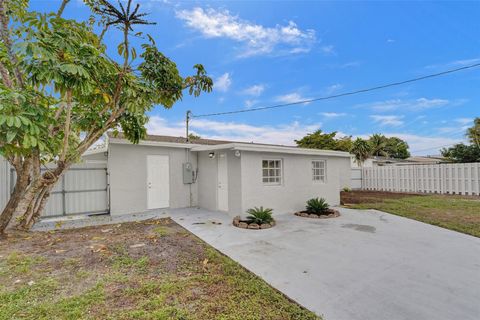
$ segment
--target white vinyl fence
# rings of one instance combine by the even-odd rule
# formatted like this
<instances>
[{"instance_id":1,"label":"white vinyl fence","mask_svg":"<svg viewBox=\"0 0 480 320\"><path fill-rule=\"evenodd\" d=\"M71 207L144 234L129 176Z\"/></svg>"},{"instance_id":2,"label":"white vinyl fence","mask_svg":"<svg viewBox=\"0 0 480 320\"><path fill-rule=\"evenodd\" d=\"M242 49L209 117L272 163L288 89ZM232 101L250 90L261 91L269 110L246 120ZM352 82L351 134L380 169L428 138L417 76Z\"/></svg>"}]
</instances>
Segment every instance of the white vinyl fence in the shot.
<instances>
[{"instance_id":1,"label":"white vinyl fence","mask_svg":"<svg viewBox=\"0 0 480 320\"><path fill-rule=\"evenodd\" d=\"M436 193L445 194L480 195L480 163L463 163L461 164L414 165L394 166L386 166L367 168L362 168L362 189L367 190L402 192Z\"/></svg>"},{"instance_id":2,"label":"white vinyl fence","mask_svg":"<svg viewBox=\"0 0 480 320\"><path fill-rule=\"evenodd\" d=\"M77 164L71 167L63 176L52 191L42 217L50 217L81 214L96 214L109 212L109 204L107 167L106 163ZM4 208L14 187L16 177L14 171L5 159L0 157L0 212Z\"/></svg>"},{"instance_id":3,"label":"white vinyl fence","mask_svg":"<svg viewBox=\"0 0 480 320\"><path fill-rule=\"evenodd\" d=\"M362 168L352 168L351 171L351 183L350 188L355 190L356 189L361 189L362 187Z\"/></svg>"}]
</instances>

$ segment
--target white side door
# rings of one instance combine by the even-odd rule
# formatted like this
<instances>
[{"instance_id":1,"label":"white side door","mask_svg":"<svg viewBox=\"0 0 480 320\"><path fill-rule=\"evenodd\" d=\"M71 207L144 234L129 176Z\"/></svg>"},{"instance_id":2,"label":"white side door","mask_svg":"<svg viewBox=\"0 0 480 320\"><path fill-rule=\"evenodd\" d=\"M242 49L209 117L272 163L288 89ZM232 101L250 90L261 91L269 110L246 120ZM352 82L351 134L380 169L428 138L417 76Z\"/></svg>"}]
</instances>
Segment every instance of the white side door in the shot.
<instances>
[{"instance_id":1,"label":"white side door","mask_svg":"<svg viewBox=\"0 0 480 320\"><path fill-rule=\"evenodd\" d=\"M218 173L217 178L218 182L217 189L217 207L219 211L228 211L228 182L227 157L226 153L220 153L218 156Z\"/></svg>"},{"instance_id":2,"label":"white side door","mask_svg":"<svg viewBox=\"0 0 480 320\"><path fill-rule=\"evenodd\" d=\"M165 208L170 206L169 199L170 201L169 166L169 157L164 155L147 155L147 208L150 209Z\"/></svg>"}]
</instances>

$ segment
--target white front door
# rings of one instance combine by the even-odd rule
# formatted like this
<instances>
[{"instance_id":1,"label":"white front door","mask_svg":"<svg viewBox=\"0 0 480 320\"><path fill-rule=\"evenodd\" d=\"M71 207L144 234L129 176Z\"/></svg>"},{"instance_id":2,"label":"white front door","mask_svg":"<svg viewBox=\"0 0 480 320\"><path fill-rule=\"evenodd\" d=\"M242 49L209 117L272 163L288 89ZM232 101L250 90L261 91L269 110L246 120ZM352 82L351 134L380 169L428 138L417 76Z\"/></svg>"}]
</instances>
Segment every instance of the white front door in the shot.
<instances>
[{"instance_id":1,"label":"white front door","mask_svg":"<svg viewBox=\"0 0 480 320\"><path fill-rule=\"evenodd\" d=\"M228 188L227 161L227 157L226 153L220 153L218 156L218 174L217 178L218 182L217 189L217 206L219 211L228 211Z\"/></svg>"},{"instance_id":2,"label":"white front door","mask_svg":"<svg viewBox=\"0 0 480 320\"><path fill-rule=\"evenodd\" d=\"M164 155L147 155L147 208L150 209L165 208L170 206L169 201L170 197L169 178L169 157Z\"/></svg>"}]
</instances>

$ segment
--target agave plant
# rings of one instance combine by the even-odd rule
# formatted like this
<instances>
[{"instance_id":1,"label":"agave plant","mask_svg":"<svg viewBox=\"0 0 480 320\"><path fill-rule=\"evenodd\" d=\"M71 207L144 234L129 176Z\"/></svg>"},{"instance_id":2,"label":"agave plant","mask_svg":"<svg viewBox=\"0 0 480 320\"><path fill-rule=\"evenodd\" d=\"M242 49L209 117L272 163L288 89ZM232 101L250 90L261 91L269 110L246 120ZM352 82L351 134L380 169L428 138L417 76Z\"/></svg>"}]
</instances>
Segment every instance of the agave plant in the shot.
<instances>
[{"instance_id":1,"label":"agave plant","mask_svg":"<svg viewBox=\"0 0 480 320\"><path fill-rule=\"evenodd\" d=\"M307 201L306 210L308 213L320 215L322 214L326 214L329 208L328 204L324 198L313 198Z\"/></svg>"},{"instance_id":2,"label":"agave plant","mask_svg":"<svg viewBox=\"0 0 480 320\"><path fill-rule=\"evenodd\" d=\"M270 223L274 220L272 216L274 210L269 208L265 208L261 207L256 207L246 210L249 215L247 218L248 223L252 223L263 224Z\"/></svg>"}]
</instances>

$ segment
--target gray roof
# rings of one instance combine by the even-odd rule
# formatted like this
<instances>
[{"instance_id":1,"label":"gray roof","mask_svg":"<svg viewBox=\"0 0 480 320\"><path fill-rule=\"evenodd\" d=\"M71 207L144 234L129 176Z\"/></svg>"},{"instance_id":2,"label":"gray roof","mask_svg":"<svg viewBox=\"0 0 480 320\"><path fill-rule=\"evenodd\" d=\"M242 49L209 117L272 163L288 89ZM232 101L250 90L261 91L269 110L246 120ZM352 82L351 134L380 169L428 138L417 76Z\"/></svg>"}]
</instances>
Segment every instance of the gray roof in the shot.
<instances>
[{"instance_id":1,"label":"gray roof","mask_svg":"<svg viewBox=\"0 0 480 320\"><path fill-rule=\"evenodd\" d=\"M191 139L187 142L186 137L180 137L161 135L148 135L142 140L147 141L165 142L176 143L188 143L206 145L215 145L233 143L236 141L234 141L208 139L201 138L199 139ZM116 136L113 135L113 133L109 132L108 135L110 138L125 139L123 133L120 133Z\"/></svg>"}]
</instances>

